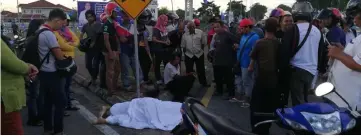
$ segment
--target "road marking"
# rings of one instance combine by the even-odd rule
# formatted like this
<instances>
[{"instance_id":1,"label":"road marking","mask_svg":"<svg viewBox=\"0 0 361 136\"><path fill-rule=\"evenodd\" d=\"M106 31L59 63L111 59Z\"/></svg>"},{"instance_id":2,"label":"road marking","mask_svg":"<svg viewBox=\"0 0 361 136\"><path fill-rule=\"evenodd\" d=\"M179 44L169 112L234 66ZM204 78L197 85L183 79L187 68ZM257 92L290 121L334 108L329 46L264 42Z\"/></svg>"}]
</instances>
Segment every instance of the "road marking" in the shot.
<instances>
[{"instance_id":1,"label":"road marking","mask_svg":"<svg viewBox=\"0 0 361 136\"><path fill-rule=\"evenodd\" d=\"M75 100L71 102L79 108L78 112L91 124L98 118L93 114L77 101ZM95 127L104 134L107 135L119 135L115 130L110 127L111 126L106 125L102 124L104 125L92 125Z\"/></svg>"},{"instance_id":2,"label":"road marking","mask_svg":"<svg viewBox=\"0 0 361 136\"><path fill-rule=\"evenodd\" d=\"M205 94L202 98L201 101L204 105L206 107L207 107L213 95L214 91L214 84L212 84L207 90Z\"/></svg>"}]
</instances>

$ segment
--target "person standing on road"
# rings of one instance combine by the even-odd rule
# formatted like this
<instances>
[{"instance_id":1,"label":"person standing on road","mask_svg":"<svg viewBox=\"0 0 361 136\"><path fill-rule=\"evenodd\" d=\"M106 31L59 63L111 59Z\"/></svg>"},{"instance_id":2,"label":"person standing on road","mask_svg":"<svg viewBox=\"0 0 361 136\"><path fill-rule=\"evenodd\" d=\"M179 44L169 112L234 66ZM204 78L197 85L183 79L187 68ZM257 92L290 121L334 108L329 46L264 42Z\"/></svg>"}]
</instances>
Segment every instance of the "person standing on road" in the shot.
<instances>
[{"instance_id":1,"label":"person standing on road","mask_svg":"<svg viewBox=\"0 0 361 136\"><path fill-rule=\"evenodd\" d=\"M92 10L87 10L85 14L86 18L88 21L82 28L81 34L80 35L80 39L83 39L85 33L89 38L93 39L91 41L90 48L85 54L85 61L86 67L88 71L92 78L90 84L94 86L96 85L96 81L98 77L99 71L100 73L100 87L105 88L106 88L105 77L105 71L104 67L105 67L104 61L102 61L104 57L100 50L100 47L104 46L104 43L101 43L101 45L96 45L97 35L102 32L101 27L102 27L101 23L97 22L95 12ZM99 67L100 68L102 69L100 71Z\"/></svg>"},{"instance_id":2,"label":"person standing on road","mask_svg":"<svg viewBox=\"0 0 361 136\"><path fill-rule=\"evenodd\" d=\"M24 133L22 121L21 110L26 104L26 97L24 76L29 76L27 77L33 80L38 73L37 68L31 64L27 64L19 59L10 49L2 39L1 41L1 83L2 81L1 90L1 135L23 135Z\"/></svg>"},{"instance_id":3,"label":"person standing on road","mask_svg":"<svg viewBox=\"0 0 361 136\"><path fill-rule=\"evenodd\" d=\"M319 29L311 24L312 17L311 13L314 12L310 3L305 1L300 2L296 2L293 6L293 11L294 19L296 23L293 28L285 32L284 36L280 50L279 57L280 85L283 96L284 102L285 105L288 101L288 92L291 91L292 104L295 106L307 102L307 98L309 89L311 89L312 82L314 77L317 72L323 73L324 70L319 66L320 56L321 52L324 45L321 33Z\"/></svg>"},{"instance_id":4,"label":"person standing on road","mask_svg":"<svg viewBox=\"0 0 361 136\"><path fill-rule=\"evenodd\" d=\"M42 126L43 124L42 120L43 118L43 93L39 92L39 81L38 79L34 79L32 84L29 85L31 86L27 86L27 89L29 93L29 95L27 99L28 117L27 125L32 126ZM29 24L26 37L28 38L29 37L33 35L38 30L40 26L44 24L44 21L42 20L33 19Z\"/></svg>"},{"instance_id":5,"label":"person standing on road","mask_svg":"<svg viewBox=\"0 0 361 136\"><path fill-rule=\"evenodd\" d=\"M217 91L216 89L216 95L223 95L223 84L226 83L229 94L224 98L228 100L235 96L234 83L234 75L232 69L236 60L234 48L234 44L238 44L239 40L239 39L226 30L223 26L223 22L219 20L220 21L216 21L215 20L214 27L216 34L214 38L214 60L213 60L215 79Z\"/></svg>"},{"instance_id":6,"label":"person standing on road","mask_svg":"<svg viewBox=\"0 0 361 136\"><path fill-rule=\"evenodd\" d=\"M65 25L60 29L56 31L54 31L54 33L57 39L61 50L67 58L68 57L75 58L75 48L80 45L79 44L80 42L78 37L68 28L70 19L69 15L67 15L67 21ZM68 76L67 78L66 76L65 87L66 103L66 110L74 111L79 110L79 108L72 105L70 97L70 92L71 92L70 88L72 80L72 76ZM65 111L64 116L69 116L71 115L66 112Z\"/></svg>"},{"instance_id":7,"label":"person standing on road","mask_svg":"<svg viewBox=\"0 0 361 136\"><path fill-rule=\"evenodd\" d=\"M193 22L189 22L187 26L188 27L188 31L187 32L183 34L181 45L185 54L185 59L186 71L187 73L194 72L194 63L196 64L198 79L199 77L199 83L205 87L209 86L207 82L205 74L204 53L204 48L207 43L205 35L202 30L196 29L196 28L195 24Z\"/></svg>"},{"instance_id":8,"label":"person standing on road","mask_svg":"<svg viewBox=\"0 0 361 136\"><path fill-rule=\"evenodd\" d=\"M347 23L348 22L344 19L342 19L341 22L341 26L345 34L345 40L346 38L345 42L346 40L346 45L349 43L358 36L357 33L358 32L354 29L353 29L350 27L351 25Z\"/></svg>"},{"instance_id":9,"label":"person standing on road","mask_svg":"<svg viewBox=\"0 0 361 136\"><path fill-rule=\"evenodd\" d=\"M108 96L112 96L115 95L115 91L117 88L118 78L120 74L120 64L119 57L120 51L119 47L120 43L118 36L116 32L116 29L114 23L116 22L114 21L117 17L117 13L116 11L118 7L117 3L111 2L105 6L106 11L105 11L108 16L106 22L104 23L103 28L104 42L105 48L103 48L103 54L105 58L106 66L106 79L108 92Z\"/></svg>"},{"instance_id":10,"label":"person standing on road","mask_svg":"<svg viewBox=\"0 0 361 136\"><path fill-rule=\"evenodd\" d=\"M339 26L338 24L339 24L342 18L341 14L339 10L335 8L329 8L321 11L318 16L317 19L321 20L322 22L329 31L326 33L326 37L329 42L332 43L339 43L344 46L346 45L346 39L345 34Z\"/></svg>"},{"instance_id":11,"label":"person standing on road","mask_svg":"<svg viewBox=\"0 0 361 136\"><path fill-rule=\"evenodd\" d=\"M251 20L247 19L243 19L240 23L239 27L239 31L243 34L242 35L239 45L240 44L239 48L237 50L237 59L239 66L240 64L241 72L236 78L237 84L237 89L238 93L243 94L245 94L245 104L249 103L252 93L253 86L254 82L254 74L253 70L249 72L248 68L250 65L251 60L250 58L250 54L256 42L259 38L258 34L252 31L253 23Z\"/></svg>"},{"instance_id":12,"label":"person standing on road","mask_svg":"<svg viewBox=\"0 0 361 136\"><path fill-rule=\"evenodd\" d=\"M282 39L284 35L284 31L285 32L290 29L292 28L293 24L293 19L292 15L289 11L285 11L283 16L280 17L279 24L280 28L278 31L277 29L276 36L278 38L281 43L282 41Z\"/></svg>"},{"instance_id":13,"label":"person standing on road","mask_svg":"<svg viewBox=\"0 0 361 136\"><path fill-rule=\"evenodd\" d=\"M131 24L129 16L124 12L123 11L122 16L123 20L121 26L126 32L118 35L121 36L120 39L125 38L123 42L122 40L120 46L121 52L120 56L121 70L121 77L123 84L123 88L127 90L127 91L131 91L132 87L130 83L129 74L130 73L129 69L133 69L132 70L134 77L136 77L136 63L140 63L138 62L140 61L135 59L135 52L134 48L135 48L133 37L135 37L129 32L134 32L134 25ZM141 68L139 68L139 76L140 74L139 81L141 85L143 82L143 76Z\"/></svg>"},{"instance_id":14,"label":"person standing on road","mask_svg":"<svg viewBox=\"0 0 361 136\"><path fill-rule=\"evenodd\" d=\"M182 37L185 32L185 24L183 22L179 22L181 23L178 23L178 25L177 29L173 30L174 31L169 32L169 37L168 35L170 42L171 40L170 51L168 52L174 52L181 53L181 45Z\"/></svg>"},{"instance_id":15,"label":"person standing on road","mask_svg":"<svg viewBox=\"0 0 361 136\"><path fill-rule=\"evenodd\" d=\"M62 28L66 22L67 17L63 10L59 9L53 9L49 14L47 22L42 26L38 29L47 29L51 31L44 31L39 34L38 46L39 50L39 55L41 60L48 59L42 65L40 69L39 75L40 87L40 92L44 92L44 134L63 134L63 128L64 126L63 119L66 99L64 90L65 84L65 77L57 72L56 61L60 61L65 60L64 55L53 32L58 30Z\"/></svg>"},{"instance_id":16,"label":"person standing on road","mask_svg":"<svg viewBox=\"0 0 361 136\"><path fill-rule=\"evenodd\" d=\"M258 73L255 79L255 84L252 93L251 101L250 105L251 113L251 120L252 132L256 134L266 135L269 134L269 129L272 124L265 124L258 127L254 127L254 125L261 121L268 120L268 118L261 117L254 114L255 112L268 113L272 113L276 110L278 105L274 102L279 100L279 96L277 88L278 83L277 60L278 46L281 44L278 40L275 35L277 31L278 20L274 18L270 18L265 21L265 38L259 40L254 47L250 55L252 60L248 68L249 71L254 71L256 68Z\"/></svg>"},{"instance_id":17,"label":"person standing on road","mask_svg":"<svg viewBox=\"0 0 361 136\"><path fill-rule=\"evenodd\" d=\"M196 29L197 29L201 30L201 26L200 28L201 24L201 23L199 19L195 18L193 22L194 22Z\"/></svg>"},{"instance_id":18,"label":"person standing on road","mask_svg":"<svg viewBox=\"0 0 361 136\"><path fill-rule=\"evenodd\" d=\"M168 17L165 15L160 15L158 18L158 19L157 23L153 29L153 50L155 54L155 60L154 69L157 82L158 85L163 84L162 78L161 77L160 66L163 61L164 66L165 65L168 63L170 54L166 50L167 47L170 46L171 43L168 37L168 32L166 28L168 21Z\"/></svg>"}]
</instances>

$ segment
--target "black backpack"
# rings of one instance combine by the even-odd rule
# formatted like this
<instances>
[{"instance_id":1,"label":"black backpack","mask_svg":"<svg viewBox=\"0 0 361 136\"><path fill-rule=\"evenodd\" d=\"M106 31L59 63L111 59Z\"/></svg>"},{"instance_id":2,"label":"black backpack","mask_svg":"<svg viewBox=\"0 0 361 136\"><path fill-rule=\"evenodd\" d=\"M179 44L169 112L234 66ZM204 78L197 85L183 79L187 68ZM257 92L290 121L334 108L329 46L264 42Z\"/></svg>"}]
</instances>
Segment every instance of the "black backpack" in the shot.
<instances>
[{"instance_id":1,"label":"black backpack","mask_svg":"<svg viewBox=\"0 0 361 136\"><path fill-rule=\"evenodd\" d=\"M40 33L44 32L45 31L50 31L49 29L45 28L38 30L34 34L27 38L25 42L25 46L26 48L22 57L22 60L27 63L33 64L35 66L39 69L40 69L42 64L43 64L45 59L50 55L50 53L46 53L48 54L40 61L39 49L39 45L38 40L39 42L39 37Z\"/></svg>"}]
</instances>

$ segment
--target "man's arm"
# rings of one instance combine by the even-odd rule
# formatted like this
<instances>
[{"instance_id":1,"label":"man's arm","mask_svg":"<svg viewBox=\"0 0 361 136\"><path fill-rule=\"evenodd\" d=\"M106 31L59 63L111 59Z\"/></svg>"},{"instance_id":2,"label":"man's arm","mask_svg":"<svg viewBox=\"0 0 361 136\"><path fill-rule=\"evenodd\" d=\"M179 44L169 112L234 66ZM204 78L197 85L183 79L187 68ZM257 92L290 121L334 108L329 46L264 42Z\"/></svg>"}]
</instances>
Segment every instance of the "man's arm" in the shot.
<instances>
[{"instance_id":1,"label":"man's arm","mask_svg":"<svg viewBox=\"0 0 361 136\"><path fill-rule=\"evenodd\" d=\"M61 49L60 48L60 47L55 35L54 36L53 32L49 31L45 31L39 35L39 39L42 40L44 40L45 44L49 48L50 48L51 51L54 56L57 60L61 60L65 59L64 55Z\"/></svg>"},{"instance_id":2,"label":"man's arm","mask_svg":"<svg viewBox=\"0 0 361 136\"><path fill-rule=\"evenodd\" d=\"M112 52L109 39L109 28L110 30L108 23L106 24L104 24L103 31L104 38L104 42L106 49L108 52L109 53L111 53Z\"/></svg>"},{"instance_id":3,"label":"man's arm","mask_svg":"<svg viewBox=\"0 0 361 136\"><path fill-rule=\"evenodd\" d=\"M343 63L343 64L352 70L356 71L361 72L361 65L356 62L353 58L353 57L345 53L343 53L337 57L335 58L339 60Z\"/></svg>"},{"instance_id":4,"label":"man's arm","mask_svg":"<svg viewBox=\"0 0 361 136\"><path fill-rule=\"evenodd\" d=\"M361 65L356 62L353 57L343 52L342 48L335 46L329 46L329 51L328 55L331 57L341 61L344 65L352 70L356 71L361 72ZM357 59L361 59L360 56L361 58L361 53L359 53L359 54L355 56L355 58L360 57Z\"/></svg>"},{"instance_id":5,"label":"man's arm","mask_svg":"<svg viewBox=\"0 0 361 136\"><path fill-rule=\"evenodd\" d=\"M85 31L85 29L86 25L85 24L82 28L80 35L80 37L78 38L83 39Z\"/></svg>"}]
</instances>

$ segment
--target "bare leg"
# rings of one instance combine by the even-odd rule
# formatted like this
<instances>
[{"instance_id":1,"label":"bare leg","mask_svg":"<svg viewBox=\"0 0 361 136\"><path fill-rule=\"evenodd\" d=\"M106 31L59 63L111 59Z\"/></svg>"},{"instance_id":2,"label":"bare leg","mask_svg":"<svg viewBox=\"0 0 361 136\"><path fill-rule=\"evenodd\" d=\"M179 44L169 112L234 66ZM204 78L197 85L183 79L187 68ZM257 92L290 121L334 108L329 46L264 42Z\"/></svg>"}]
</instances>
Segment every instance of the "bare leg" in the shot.
<instances>
[{"instance_id":1,"label":"bare leg","mask_svg":"<svg viewBox=\"0 0 361 136\"><path fill-rule=\"evenodd\" d=\"M100 112L99 111L99 115L97 119L97 120L94 121L93 124L106 124L106 119L103 118L103 117L107 110L111 109L110 108L109 106L102 106L102 108Z\"/></svg>"}]
</instances>

